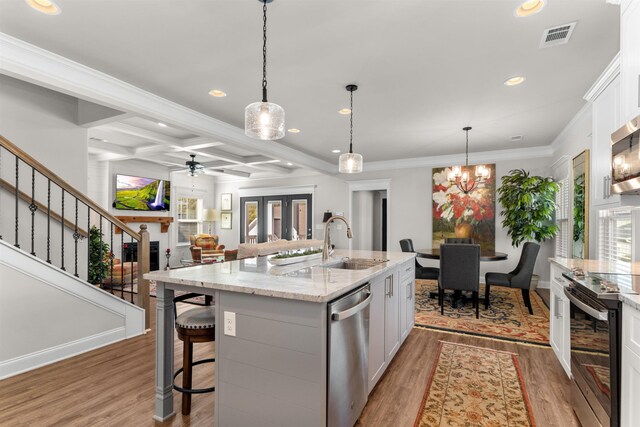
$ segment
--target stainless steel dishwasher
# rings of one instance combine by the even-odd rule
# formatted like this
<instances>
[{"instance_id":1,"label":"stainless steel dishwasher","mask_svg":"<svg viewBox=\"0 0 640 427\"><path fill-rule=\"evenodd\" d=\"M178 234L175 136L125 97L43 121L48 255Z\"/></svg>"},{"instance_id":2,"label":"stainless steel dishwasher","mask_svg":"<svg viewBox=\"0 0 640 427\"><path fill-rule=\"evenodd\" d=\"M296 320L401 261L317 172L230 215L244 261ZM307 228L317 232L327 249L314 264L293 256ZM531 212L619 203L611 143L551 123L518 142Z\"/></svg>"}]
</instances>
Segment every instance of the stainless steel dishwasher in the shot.
<instances>
[{"instance_id":1,"label":"stainless steel dishwasher","mask_svg":"<svg viewBox=\"0 0 640 427\"><path fill-rule=\"evenodd\" d=\"M368 395L368 363L369 305L371 301L371 293L369 283L338 299L329 303L328 308L329 321L328 334L328 356L327 421L328 427L352 427L359 417L367 401Z\"/></svg>"}]
</instances>

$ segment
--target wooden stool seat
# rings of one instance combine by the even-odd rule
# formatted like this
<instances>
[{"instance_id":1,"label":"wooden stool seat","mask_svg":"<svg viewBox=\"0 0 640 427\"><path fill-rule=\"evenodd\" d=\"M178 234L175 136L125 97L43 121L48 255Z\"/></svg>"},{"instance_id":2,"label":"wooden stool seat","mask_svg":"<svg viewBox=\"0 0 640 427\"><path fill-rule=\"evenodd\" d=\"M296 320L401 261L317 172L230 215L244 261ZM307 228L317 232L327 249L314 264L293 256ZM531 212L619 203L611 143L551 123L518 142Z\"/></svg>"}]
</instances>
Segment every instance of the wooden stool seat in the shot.
<instances>
[{"instance_id":1,"label":"wooden stool seat","mask_svg":"<svg viewBox=\"0 0 640 427\"><path fill-rule=\"evenodd\" d=\"M184 342L183 353L183 367L176 372L173 377L174 381L173 388L178 391L183 393L182 404L182 413L187 416L190 412L191 406L191 394L206 393L215 391L215 387L196 389L192 389L192 367L201 364L215 362L215 358L205 359L193 362L193 343L199 343L215 341L215 318L214 307L210 306L206 306L189 310L177 316L175 323L178 334L178 338ZM182 387L175 385L175 379L181 373L183 373Z\"/></svg>"}]
</instances>

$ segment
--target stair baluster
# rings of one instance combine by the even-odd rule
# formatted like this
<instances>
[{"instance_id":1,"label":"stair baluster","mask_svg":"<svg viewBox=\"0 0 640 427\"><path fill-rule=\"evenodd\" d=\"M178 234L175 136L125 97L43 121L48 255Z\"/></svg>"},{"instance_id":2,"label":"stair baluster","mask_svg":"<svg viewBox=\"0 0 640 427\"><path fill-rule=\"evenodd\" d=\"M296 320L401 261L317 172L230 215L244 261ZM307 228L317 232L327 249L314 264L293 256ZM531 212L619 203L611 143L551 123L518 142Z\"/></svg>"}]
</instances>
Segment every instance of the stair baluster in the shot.
<instances>
[{"instance_id":1,"label":"stair baluster","mask_svg":"<svg viewBox=\"0 0 640 427\"><path fill-rule=\"evenodd\" d=\"M32 168L31 196L31 202L29 206L29 210L31 211L31 255L36 256L34 244L35 238L34 232L35 226L35 213L37 210L37 206L35 203L35 170L36 169Z\"/></svg>"}]
</instances>

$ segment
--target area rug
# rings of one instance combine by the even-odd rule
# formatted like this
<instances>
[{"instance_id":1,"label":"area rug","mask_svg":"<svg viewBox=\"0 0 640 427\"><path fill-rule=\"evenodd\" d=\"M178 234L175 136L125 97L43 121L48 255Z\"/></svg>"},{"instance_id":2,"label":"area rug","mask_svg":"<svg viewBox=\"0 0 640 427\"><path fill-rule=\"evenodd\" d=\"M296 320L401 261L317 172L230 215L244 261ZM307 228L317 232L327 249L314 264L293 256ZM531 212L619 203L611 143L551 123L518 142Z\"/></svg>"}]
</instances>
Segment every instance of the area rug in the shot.
<instances>
[{"instance_id":1,"label":"area rug","mask_svg":"<svg viewBox=\"0 0 640 427\"><path fill-rule=\"evenodd\" d=\"M531 292L531 301L534 314L530 315L522 299L521 290L501 287L492 287L490 295L490 305L488 309L484 310L484 285L480 289L480 302L479 319L475 319L475 312L470 301L459 308L452 308L450 303L445 301L444 315L440 315L440 309L437 298L430 298L429 292L437 292L437 282L429 280L416 280L416 325L432 329L464 333L474 335L536 344L549 345L549 311L537 293Z\"/></svg>"},{"instance_id":2,"label":"area rug","mask_svg":"<svg viewBox=\"0 0 640 427\"><path fill-rule=\"evenodd\" d=\"M522 378L516 354L441 341L431 374L414 427L465 426L536 426Z\"/></svg>"}]
</instances>

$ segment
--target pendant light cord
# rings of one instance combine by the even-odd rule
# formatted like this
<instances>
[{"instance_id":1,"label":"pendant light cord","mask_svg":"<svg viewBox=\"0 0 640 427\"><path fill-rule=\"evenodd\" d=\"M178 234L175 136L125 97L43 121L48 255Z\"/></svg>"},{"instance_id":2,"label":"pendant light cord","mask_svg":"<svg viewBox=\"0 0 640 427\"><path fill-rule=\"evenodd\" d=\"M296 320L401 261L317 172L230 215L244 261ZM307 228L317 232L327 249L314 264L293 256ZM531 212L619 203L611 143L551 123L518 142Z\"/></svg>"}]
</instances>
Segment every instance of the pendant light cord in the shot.
<instances>
[{"instance_id":1,"label":"pendant light cord","mask_svg":"<svg viewBox=\"0 0 640 427\"><path fill-rule=\"evenodd\" d=\"M350 93L350 148L349 153L353 153L352 147L353 135L353 90L351 90Z\"/></svg>"},{"instance_id":2,"label":"pendant light cord","mask_svg":"<svg viewBox=\"0 0 640 427\"><path fill-rule=\"evenodd\" d=\"M465 164L468 168L468 130L466 130L466 159Z\"/></svg>"},{"instance_id":3,"label":"pendant light cord","mask_svg":"<svg viewBox=\"0 0 640 427\"><path fill-rule=\"evenodd\" d=\"M266 73L267 51L267 0L263 0L263 68L262 89L263 95L262 102L267 102L267 80Z\"/></svg>"}]
</instances>

